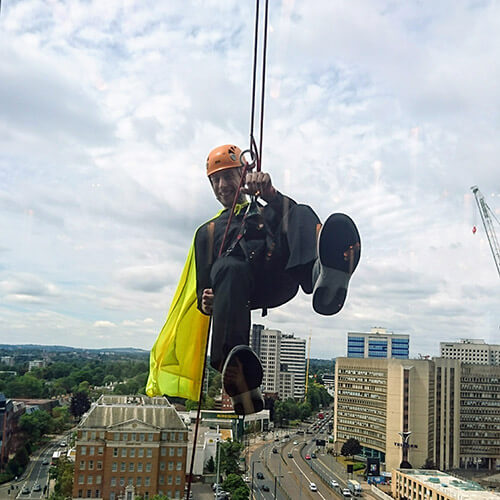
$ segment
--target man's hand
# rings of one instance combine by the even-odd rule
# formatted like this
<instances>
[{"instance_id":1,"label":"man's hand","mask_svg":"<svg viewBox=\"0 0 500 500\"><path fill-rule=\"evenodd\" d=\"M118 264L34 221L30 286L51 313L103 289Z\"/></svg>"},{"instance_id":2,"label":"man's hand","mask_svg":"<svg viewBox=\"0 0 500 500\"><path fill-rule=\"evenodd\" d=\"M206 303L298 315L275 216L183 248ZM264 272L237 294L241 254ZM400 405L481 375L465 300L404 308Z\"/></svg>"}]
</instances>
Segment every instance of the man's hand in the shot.
<instances>
[{"instance_id":1,"label":"man's hand","mask_svg":"<svg viewBox=\"0 0 500 500\"><path fill-rule=\"evenodd\" d=\"M212 314L214 295L213 291L210 287L209 289L204 289L202 295L202 302L201 307L204 314L210 315Z\"/></svg>"},{"instance_id":2,"label":"man's hand","mask_svg":"<svg viewBox=\"0 0 500 500\"><path fill-rule=\"evenodd\" d=\"M266 173L262 172L248 172L246 175L245 184L241 191L246 194L260 196L264 201L269 202L276 196L276 189L273 187L270 175Z\"/></svg>"}]
</instances>

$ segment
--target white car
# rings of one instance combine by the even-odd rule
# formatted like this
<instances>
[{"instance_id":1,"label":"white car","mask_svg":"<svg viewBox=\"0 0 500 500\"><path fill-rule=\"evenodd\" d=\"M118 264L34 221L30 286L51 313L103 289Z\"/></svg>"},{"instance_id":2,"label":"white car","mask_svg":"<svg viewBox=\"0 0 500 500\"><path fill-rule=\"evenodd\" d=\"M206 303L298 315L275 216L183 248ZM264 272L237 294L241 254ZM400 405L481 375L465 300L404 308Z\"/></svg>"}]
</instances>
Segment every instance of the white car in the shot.
<instances>
[{"instance_id":1,"label":"white car","mask_svg":"<svg viewBox=\"0 0 500 500\"><path fill-rule=\"evenodd\" d=\"M315 492L317 491L317 487L315 483L310 483L309 486L310 490Z\"/></svg>"},{"instance_id":2,"label":"white car","mask_svg":"<svg viewBox=\"0 0 500 500\"><path fill-rule=\"evenodd\" d=\"M350 498L352 497L351 493L349 489L346 488L342 490L342 493L345 498Z\"/></svg>"},{"instance_id":3,"label":"white car","mask_svg":"<svg viewBox=\"0 0 500 500\"><path fill-rule=\"evenodd\" d=\"M250 477L246 476L243 478L243 479L245 483L250 483L251 481Z\"/></svg>"},{"instance_id":4,"label":"white car","mask_svg":"<svg viewBox=\"0 0 500 500\"><path fill-rule=\"evenodd\" d=\"M339 483L335 480L332 479L330 482L330 486L333 488L337 488L339 487Z\"/></svg>"}]
</instances>

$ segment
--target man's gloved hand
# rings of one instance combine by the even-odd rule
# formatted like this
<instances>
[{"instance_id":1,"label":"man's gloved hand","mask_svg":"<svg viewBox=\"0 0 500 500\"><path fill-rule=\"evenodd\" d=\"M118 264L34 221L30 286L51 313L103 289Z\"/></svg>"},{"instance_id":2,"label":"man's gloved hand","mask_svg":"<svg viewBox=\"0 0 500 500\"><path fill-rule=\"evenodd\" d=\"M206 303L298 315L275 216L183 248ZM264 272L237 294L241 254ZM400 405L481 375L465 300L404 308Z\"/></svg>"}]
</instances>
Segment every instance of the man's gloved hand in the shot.
<instances>
[{"instance_id":1,"label":"man's gloved hand","mask_svg":"<svg viewBox=\"0 0 500 500\"><path fill-rule=\"evenodd\" d=\"M260 172L248 172L246 175L245 184L242 189L242 192L246 194L260 196L264 201L269 202L276 196L276 190L272 184L271 178L268 173Z\"/></svg>"},{"instance_id":2,"label":"man's gloved hand","mask_svg":"<svg viewBox=\"0 0 500 500\"><path fill-rule=\"evenodd\" d=\"M204 289L202 295L202 302L201 307L204 314L210 315L212 314L214 295L213 290L210 288L206 289Z\"/></svg>"}]
</instances>

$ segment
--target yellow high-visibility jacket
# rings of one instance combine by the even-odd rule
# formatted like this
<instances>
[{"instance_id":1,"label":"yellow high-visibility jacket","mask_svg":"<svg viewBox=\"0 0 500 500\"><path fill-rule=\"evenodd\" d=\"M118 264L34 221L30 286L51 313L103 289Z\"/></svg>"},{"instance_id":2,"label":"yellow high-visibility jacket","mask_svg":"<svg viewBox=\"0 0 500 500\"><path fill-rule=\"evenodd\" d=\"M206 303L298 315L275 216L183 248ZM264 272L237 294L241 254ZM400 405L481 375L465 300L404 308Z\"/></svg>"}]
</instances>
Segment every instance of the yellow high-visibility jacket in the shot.
<instances>
[{"instance_id":1,"label":"yellow high-visibility jacket","mask_svg":"<svg viewBox=\"0 0 500 500\"><path fill-rule=\"evenodd\" d=\"M199 400L209 327L210 323L210 317L200 312L197 306L195 240L193 239L181 277L175 293L164 325L150 353L150 369L146 389L147 396L167 395L185 398L195 401ZM241 209L248 204L244 203L235 207L235 213L239 213ZM216 219L226 209L222 209L211 220Z\"/></svg>"}]
</instances>

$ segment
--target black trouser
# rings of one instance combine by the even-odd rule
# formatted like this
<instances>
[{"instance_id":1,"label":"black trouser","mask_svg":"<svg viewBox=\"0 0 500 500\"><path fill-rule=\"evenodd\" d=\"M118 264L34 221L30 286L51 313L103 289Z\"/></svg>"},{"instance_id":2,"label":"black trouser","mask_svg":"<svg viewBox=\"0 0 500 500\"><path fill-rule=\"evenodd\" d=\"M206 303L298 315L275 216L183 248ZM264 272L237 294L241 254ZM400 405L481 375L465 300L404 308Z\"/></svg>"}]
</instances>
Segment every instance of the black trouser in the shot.
<instances>
[{"instance_id":1,"label":"black trouser","mask_svg":"<svg viewBox=\"0 0 500 500\"><path fill-rule=\"evenodd\" d=\"M212 318L211 365L221 372L225 360L232 348L238 345L248 345L252 309L278 306L288 301L295 296L300 284L306 293L312 293L312 266L316 258L316 236L319 219L310 207L303 205L295 205L281 223L275 239L275 247L269 261L263 257L259 262L248 263L244 258L230 255L218 258L214 263L211 270L211 280L214 298Z\"/></svg>"}]
</instances>

